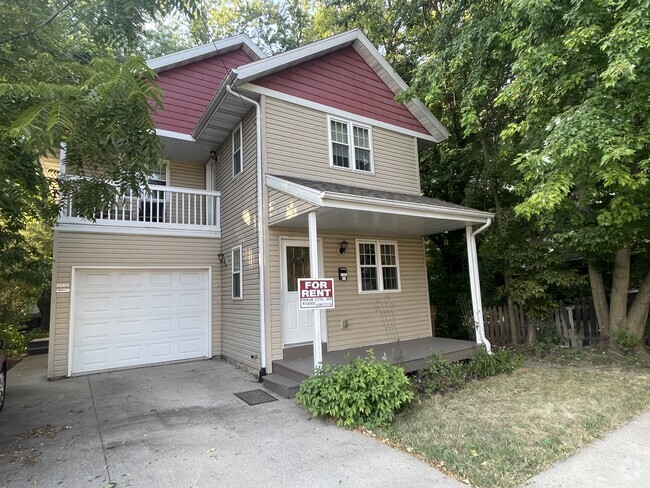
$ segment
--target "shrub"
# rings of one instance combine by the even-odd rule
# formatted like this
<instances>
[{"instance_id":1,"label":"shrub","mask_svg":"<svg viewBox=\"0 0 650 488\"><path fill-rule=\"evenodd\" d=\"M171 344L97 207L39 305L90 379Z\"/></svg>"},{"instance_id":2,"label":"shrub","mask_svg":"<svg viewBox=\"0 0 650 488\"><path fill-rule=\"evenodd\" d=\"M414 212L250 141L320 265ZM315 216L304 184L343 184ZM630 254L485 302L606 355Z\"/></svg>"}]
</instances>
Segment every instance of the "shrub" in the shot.
<instances>
[{"instance_id":1,"label":"shrub","mask_svg":"<svg viewBox=\"0 0 650 488\"><path fill-rule=\"evenodd\" d=\"M638 337L628 331L622 330L618 330L614 335L614 341L617 347L626 355L630 356L634 354L641 343Z\"/></svg>"},{"instance_id":2,"label":"shrub","mask_svg":"<svg viewBox=\"0 0 650 488\"><path fill-rule=\"evenodd\" d=\"M509 350L497 350L490 355L482 349L468 361L465 368L468 377L480 379L505 373L509 374L515 371L523 365L524 361L524 357Z\"/></svg>"},{"instance_id":3,"label":"shrub","mask_svg":"<svg viewBox=\"0 0 650 488\"><path fill-rule=\"evenodd\" d=\"M438 352L429 357L427 361L427 367L417 373L413 380L413 385L418 393L428 396L438 393L448 392L462 388L466 382L464 367L461 363L453 363L443 358Z\"/></svg>"},{"instance_id":4,"label":"shrub","mask_svg":"<svg viewBox=\"0 0 650 488\"><path fill-rule=\"evenodd\" d=\"M19 325L0 325L0 339L3 343L3 350L7 356L16 356L27 352L27 346L23 332L25 326Z\"/></svg>"},{"instance_id":5,"label":"shrub","mask_svg":"<svg viewBox=\"0 0 650 488\"><path fill-rule=\"evenodd\" d=\"M393 420L395 413L412 402L414 396L403 368L389 364L385 358L377 362L371 349L366 358L357 358L347 365L327 365L318 369L314 375L303 381L296 398L299 404L313 415L334 419L339 426L352 427L361 425L386 426Z\"/></svg>"}]
</instances>

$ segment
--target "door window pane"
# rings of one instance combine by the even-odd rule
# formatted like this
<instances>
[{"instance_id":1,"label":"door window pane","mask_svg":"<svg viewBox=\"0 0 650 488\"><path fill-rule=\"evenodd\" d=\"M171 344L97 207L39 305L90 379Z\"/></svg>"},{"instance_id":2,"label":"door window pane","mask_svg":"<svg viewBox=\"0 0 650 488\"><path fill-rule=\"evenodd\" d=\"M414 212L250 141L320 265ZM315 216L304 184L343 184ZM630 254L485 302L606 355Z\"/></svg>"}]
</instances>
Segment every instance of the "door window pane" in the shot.
<instances>
[{"instance_id":1,"label":"door window pane","mask_svg":"<svg viewBox=\"0 0 650 488\"><path fill-rule=\"evenodd\" d=\"M291 292L298 291L298 278L308 278L311 276L310 269L309 247L287 246L286 249L286 267L287 291Z\"/></svg>"}]
</instances>

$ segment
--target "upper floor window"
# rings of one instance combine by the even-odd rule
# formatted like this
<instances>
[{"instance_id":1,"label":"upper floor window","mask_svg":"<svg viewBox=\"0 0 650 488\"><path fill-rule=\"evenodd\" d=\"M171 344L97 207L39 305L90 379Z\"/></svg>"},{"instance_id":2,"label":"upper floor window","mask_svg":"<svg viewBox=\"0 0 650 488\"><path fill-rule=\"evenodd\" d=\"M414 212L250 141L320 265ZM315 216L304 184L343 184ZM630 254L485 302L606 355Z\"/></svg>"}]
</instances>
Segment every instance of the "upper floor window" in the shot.
<instances>
[{"instance_id":1,"label":"upper floor window","mask_svg":"<svg viewBox=\"0 0 650 488\"><path fill-rule=\"evenodd\" d=\"M400 291L399 268L397 243L393 242L379 241L367 241L357 241L357 259L359 283L359 292L379 292Z\"/></svg>"},{"instance_id":2,"label":"upper floor window","mask_svg":"<svg viewBox=\"0 0 650 488\"><path fill-rule=\"evenodd\" d=\"M345 120L329 117L330 155L330 166L350 169L354 171L373 172L372 163L371 134L371 128Z\"/></svg>"},{"instance_id":3,"label":"upper floor window","mask_svg":"<svg viewBox=\"0 0 650 488\"><path fill-rule=\"evenodd\" d=\"M239 174L243 171L243 162L242 131L242 127L241 122L237 127L232 134L232 162L233 178Z\"/></svg>"}]
</instances>

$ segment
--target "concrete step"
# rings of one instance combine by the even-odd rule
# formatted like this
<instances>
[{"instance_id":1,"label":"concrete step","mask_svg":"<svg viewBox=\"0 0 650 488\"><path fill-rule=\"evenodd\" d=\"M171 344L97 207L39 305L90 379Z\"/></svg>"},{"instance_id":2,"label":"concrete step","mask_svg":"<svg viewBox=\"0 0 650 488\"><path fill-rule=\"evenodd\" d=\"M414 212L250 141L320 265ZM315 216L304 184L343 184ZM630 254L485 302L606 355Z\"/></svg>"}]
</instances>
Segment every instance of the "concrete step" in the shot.
<instances>
[{"instance_id":1,"label":"concrete step","mask_svg":"<svg viewBox=\"0 0 650 488\"><path fill-rule=\"evenodd\" d=\"M300 382L294 380L277 373L273 373L263 377L263 383L264 387L285 398L294 398L300 387Z\"/></svg>"},{"instance_id":2,"label":"concrete step","mask_svg":"<svg viewBox=\"0 0 650 488\"><path fill-rule=\"evenodd\" d=\"M273 373L278 374L295 381L300 383L309 376L296 369L279 361L273 361Z\"/></svg>"},{"instance_id":3,"label":"concrete step","mask_svg":"<svg viewBox=\"0 0 650 488\"><path fill-rule=\"evenodd\" d=\"M31 355L44 354L48 354L49 344L49 338L40 338L32 340L28 344L28 353Z\"/></svg>"}]
</instances>

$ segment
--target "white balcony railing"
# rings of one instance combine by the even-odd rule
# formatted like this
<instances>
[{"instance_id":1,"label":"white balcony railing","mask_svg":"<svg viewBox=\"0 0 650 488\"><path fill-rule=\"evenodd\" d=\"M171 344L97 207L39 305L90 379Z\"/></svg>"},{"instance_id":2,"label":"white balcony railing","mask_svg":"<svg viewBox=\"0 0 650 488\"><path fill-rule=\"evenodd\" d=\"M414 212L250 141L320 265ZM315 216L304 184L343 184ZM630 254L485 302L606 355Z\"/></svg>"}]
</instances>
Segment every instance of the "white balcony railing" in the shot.
<instances>
[{"instance_id":1,"label":"white balcony railing","mask_svg":"<svg viewBox=\"0 0 650 488\"><path fill-rule=\"evenodd\" d=\"M58 222L62 224L71 223L104 226L108 225L115 226L207 231L211 233L218 233L220 229L220 192L195 189L150 185L148 193L137 196L124 196L118 197L114 205L104 211L95 213L95 222L80 217L76 212L69 198L65 201Z\"/></svg>"}]
</instances>

